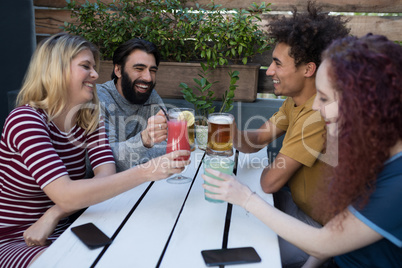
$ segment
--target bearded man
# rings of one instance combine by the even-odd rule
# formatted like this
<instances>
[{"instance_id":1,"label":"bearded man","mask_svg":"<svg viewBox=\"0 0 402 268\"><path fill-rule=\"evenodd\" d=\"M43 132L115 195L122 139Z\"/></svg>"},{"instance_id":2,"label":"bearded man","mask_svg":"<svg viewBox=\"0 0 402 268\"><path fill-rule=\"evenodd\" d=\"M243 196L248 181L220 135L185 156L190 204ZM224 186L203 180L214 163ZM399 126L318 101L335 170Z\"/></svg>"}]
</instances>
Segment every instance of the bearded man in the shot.
<instances>
[{"instance_id":1,"label":"bearded man","mask_svg":"<svg viewBox=\"0 0 402 268\"><path fill-rule=\"evenodd\" d=\"M118 47L115 51L113 57L113 62L114 68L111 77L113 79L103 84L98 84L97 88L101 106L102 115L104 118L106 131L115 158L117 171L122 171L139 164L146 162L151 159L166 153L167 123L166 119L161 108L166 109L162 100L155 90L156 78L160 57L157 47L152 43L148 41L139 39L131 39Z\"/></svg>"}]
</instances>

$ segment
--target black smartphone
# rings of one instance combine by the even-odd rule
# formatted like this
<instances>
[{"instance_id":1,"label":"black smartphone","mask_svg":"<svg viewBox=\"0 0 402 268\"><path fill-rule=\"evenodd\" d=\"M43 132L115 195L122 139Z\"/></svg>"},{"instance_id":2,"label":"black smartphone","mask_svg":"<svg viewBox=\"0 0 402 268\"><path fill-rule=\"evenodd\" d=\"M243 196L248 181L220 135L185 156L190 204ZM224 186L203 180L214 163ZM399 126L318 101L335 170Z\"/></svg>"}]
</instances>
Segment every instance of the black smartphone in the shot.
<instances>
[{"instance_id":1,"label":"black smartphone","mask_svg":"<svg viewBox=\"0 0 402 268\"><path fill-rule=\"evenodd\" d=\"M111 243L112 241L108 236L104 234L101 230L92 223L88 223L74 227L71 228L71 230L88 248L93 249L107 245Z\"/></svg>"},{"instance_id":2,"label":"black smartphone","mask_svg":"<svg viewBox=\"0 0 402 268\"><path fill-rule=\"evenodd\" d=\"M239 248L218 249L212 250L206 250L200 251L207 266L231 265L234 264L254 263L262 261L260 257L253 247L243 247Z\"/></svg>"}]
</instances>

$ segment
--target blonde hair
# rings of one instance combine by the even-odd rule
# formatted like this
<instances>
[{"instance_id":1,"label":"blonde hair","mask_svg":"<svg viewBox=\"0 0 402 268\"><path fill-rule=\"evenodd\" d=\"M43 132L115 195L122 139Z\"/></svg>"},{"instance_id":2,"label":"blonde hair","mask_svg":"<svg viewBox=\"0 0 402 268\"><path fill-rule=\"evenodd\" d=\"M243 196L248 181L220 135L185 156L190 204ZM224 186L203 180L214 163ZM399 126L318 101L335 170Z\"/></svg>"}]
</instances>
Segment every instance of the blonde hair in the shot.
<instances>
[{"instance_id":1,"label":"blonde hair","mask_svg":"<svg viewBox=\"0 0 402 268\"><path fill-rule=\"evenodd\" d=\"M27 104L35 108L39 108L45 110L49 117L49 121L61 114L67 105L67 89L71 74L71 60L84 50L89 49L93 54L96 66L96 71L98 71L99 65L99 51L93 44L81 37L72 35L65 33L60 33L50 37L39 44L31 59L22 87L17 97L16 105L19 106ZM85 129L87 133L93 132L98 127L100 114L99 107L99 100L95 89L93 90L93 100L80 107L76 115L77 125Z\"/></svg>"}]
</instances>

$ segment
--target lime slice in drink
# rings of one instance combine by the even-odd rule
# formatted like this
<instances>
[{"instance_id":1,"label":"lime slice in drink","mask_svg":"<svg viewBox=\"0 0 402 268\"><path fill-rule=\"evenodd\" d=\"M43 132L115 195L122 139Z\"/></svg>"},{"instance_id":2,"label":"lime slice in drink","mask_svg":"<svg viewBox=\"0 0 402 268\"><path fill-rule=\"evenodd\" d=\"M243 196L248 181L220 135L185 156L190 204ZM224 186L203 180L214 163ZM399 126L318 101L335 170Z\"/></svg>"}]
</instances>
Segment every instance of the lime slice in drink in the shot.
<instances>
[{"instance_id":1,"label":"lime slice in drink","mask_svg":"<svg viewBox=\"0 0 402 268\"><path fill-rule=\"evenodd\" d=\"M188 127L194 124L195 120L193 113L192 113L189 111L184 111L180 112L180 113L178 117L179 120L183 120L187 121L187 125Z\"/></svg>"}]
</instances>

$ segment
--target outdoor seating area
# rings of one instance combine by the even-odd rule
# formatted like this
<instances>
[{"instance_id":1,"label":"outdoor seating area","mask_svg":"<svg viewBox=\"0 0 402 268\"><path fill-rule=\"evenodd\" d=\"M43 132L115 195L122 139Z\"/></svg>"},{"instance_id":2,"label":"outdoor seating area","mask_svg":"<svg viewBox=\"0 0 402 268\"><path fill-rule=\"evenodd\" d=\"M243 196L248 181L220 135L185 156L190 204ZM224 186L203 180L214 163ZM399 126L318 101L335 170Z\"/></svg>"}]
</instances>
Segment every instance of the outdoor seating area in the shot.
<instances>
[{"instance_id":1,"label":"outdoor seating area","mask_svg":"<svg viewBox=\"0 0 402 268\"><path fill-rule=\"evenodd\" d=\"M378 216L386 191L400 187L400 168L402 141L400 137L392 144L380 143L392 132L394 137L400 127L397 101L399 77L394 73L402 67L395 59L402 55L402 1L368 0L265 1L197 0L142 1L120 0L24 0L19 3L0 3L4 42L0 42L0 52L7 61L3 63L0 105L0 125L4 125L0 154L0 267L14 268L115 267L199 268L213 266L254 268L261 267L317 267L346 268L352 263L358 267L383 261L396 268L402 246L400 222L387 226ZM380 67L366 68L371 60L380 62L379 53L384 59L384 84L367 77ZM254 248L258 256L251 255L223 257L227 249ZM357 162L369 155L366 142L373 137L373 150L380 160L367 157L370 169ZM104 234L76 233L77 227L92 222ZM393 191L391 197L396 201L382 211L387 219L400 200ZM379 133L385 126L375 119L389 115L389 132ZM389 89L391 93L379 101L375 94ZM219 254L208 260L209 250L219 250ZM380 260L374 260L369 251L381 253ZM18 255L11 257L4 253L15 249ZM344 220L346 228L332 228ZM388 146L386 152L377 150L379 146ZM219 162L217 166L211 166L207 160ZM351 242L340 247L350 236ZM385 106L382 115L378 104Z\"/></svg>"}]
</instances>

